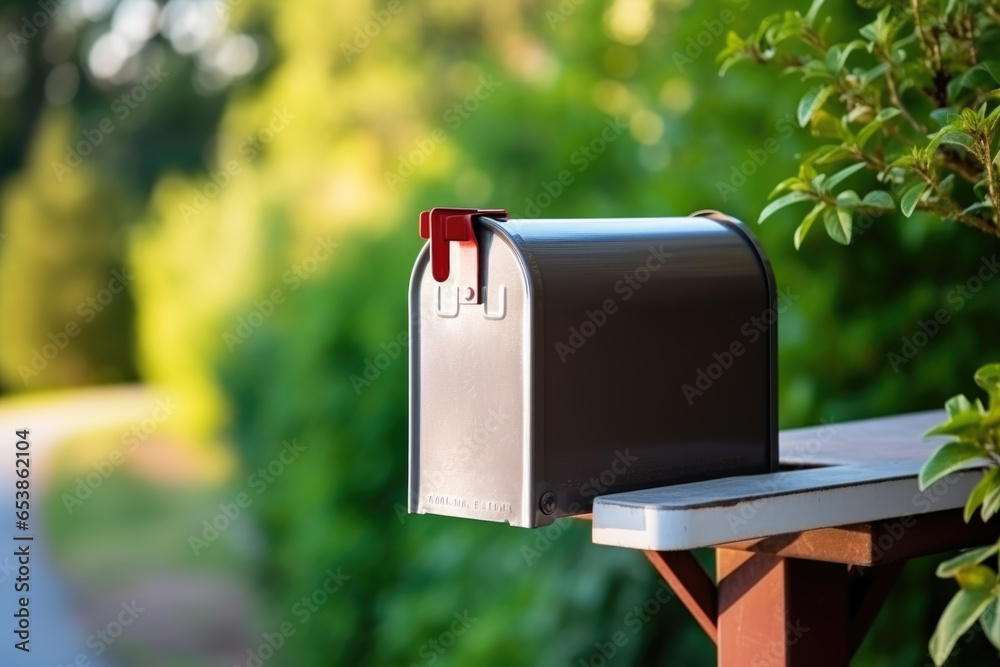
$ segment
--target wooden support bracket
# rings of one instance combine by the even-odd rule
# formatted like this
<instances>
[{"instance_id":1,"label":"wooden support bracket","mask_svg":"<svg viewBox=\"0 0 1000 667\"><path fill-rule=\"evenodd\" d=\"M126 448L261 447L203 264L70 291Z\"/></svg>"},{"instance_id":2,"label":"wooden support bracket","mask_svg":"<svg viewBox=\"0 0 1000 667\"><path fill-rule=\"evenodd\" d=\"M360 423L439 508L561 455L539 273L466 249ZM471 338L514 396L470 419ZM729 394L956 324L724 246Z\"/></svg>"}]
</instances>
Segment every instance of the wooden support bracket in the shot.
<instances>
[{"instance_id":1,"label":"wooden support bracket","mask_svg":"<svg viewBox=\"0 0 1000 667\"><path fill-rule=\"evenodd\" d=\"M847 665L860 646L902 571L905 561L869 568L727 549L717 549L718 586L690 552L644 551L647 558L713 642L719 647L719 665L725 667L772 665L787 667L800 665L840 667Z\"/></svg>"},{"instance_id":2,"label":"wooden support bracket","mask_svg":"<svg viewBox=\"0 0 1000 667\"><path fill-rule=\"evenodd\" d=\"M715 583L690 552L684 551L668 552L644 551L645 555L713 642L717 642L718 595Z\"/></svg>"}]
</instances>

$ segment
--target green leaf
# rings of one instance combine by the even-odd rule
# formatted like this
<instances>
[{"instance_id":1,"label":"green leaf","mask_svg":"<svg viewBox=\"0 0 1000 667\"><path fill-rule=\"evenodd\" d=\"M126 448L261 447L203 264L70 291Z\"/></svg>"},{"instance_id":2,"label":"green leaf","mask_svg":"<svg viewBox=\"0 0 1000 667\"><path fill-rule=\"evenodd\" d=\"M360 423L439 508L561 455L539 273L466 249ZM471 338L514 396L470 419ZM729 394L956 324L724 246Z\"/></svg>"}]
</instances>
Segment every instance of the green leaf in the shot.
<instances>
[{"instance_id":1,"label":"green leaf","mask_svg":"<svg viewBox=\"0 0 1000 667\"><path fill-rule=\"evenodd\" d=\"M735 31L728 31L726 38L726 46L716 57L716 62L721 63L719 74L720 77L724 76L730 67L741 61L751 59L746 43Z\"/></svg>"},{"instance_id":2,"label":"green leaf","mask_svg":"<svg viewBox=\"0 0 1000 667\"><path fill-rule=\"evenodd\" d=\"M832 45L827 51L825 59L825 66L828 71L832 73L837 73L843 67L840 65L841 51L841 47L838 45Z\"/></svg>"},{"instance_id":3,"label":"green leaf","mask_svg":"<svg viewBox=\"0 0 1000 667\"><path fill-rule=\"evenodd\" d=\"M928 461L924 463L919 475L919 490L923 491L934 483L955 471L965 467L972 462L982 457L984 452L978 444L956 441L947 443L934 452Z\"/></svg>"},{"instance_id":4,"label":"green leaf","mask_svg":"<svg viewBox=\"0 0 1000 667\"><path fill-rule=\"evenodd\" d=\"M895 210L895 203L890 193L880 190L875 190L866 194L862 201L862 206L884 210Z\"/></svg>"},{"instance_id":5,"label":"green leaf","mask_svg":"<svg viewBox=\"0 0 1000 667\"><path fill-rule=\"evenodd\" d=\"M906 191L901 198L900 203L900 209L907 218L911 216L917 205L920 198L928 187L927 183L917 183Z\"/></svg>"},{"instance_id":6,"label":"green leaf","mask_svg":"<svg viewBox=\"0 0 1000 667\"><path fill-rule=\"evenodd\" d=\"M823 61L817 60L808 60L801 66L799 70L801 74L801 80L805 81L818 78L828 80L833 80L836 76L830 73Z\"/></svg>"},{"instance_id":7,"label":"green leaf","mask_svg":"<svg viewBox=\"0 0 1000 667\"><path fill-rule=\"evenodd\" d=\"M976 511L985 499L988 492L1000 485L1000 468L992 468L985 472L983 476L970 493L964 509L964 518L965 524L969 522Z\"/></svg>"},{"instance_id":8,"label":"green leaf","mask_svg":"<svg viewBox=\"0 0 1000 667\"><path fill-rule=\"evenodd\" d=\"M943 143L960 146L960 147L967 148L973 143L973 137L967 133L955 130L949 130L940 135L939 139L939 143Z\"/></svg>"},{"instance_id":9,"label":"green leaf","mask_svg":"<svg viewBox=\"0 0 1000 667\"><path fill-rule=\"evenodd\" d=\"M797 117L801 127L808 125L814 114L825 102L833 91L833 88L829 86L821 86L823 87L815 88L806 93L800 101L797 111Z\"/></svg>"},{"instance_id":10,"label":"green leaf","mask_svg":"<svg viewBox=\"0 0 1000 667\"><path fill-rule=\"evenodd\" d=\"M786 190L790 189L792 185L802 182L796 175L785 179L775 186L775 188L768 194L768 200L772 199L777 195Z\"/></svg>"},{"instance_id":11,"label":"green leaf","mask_svg":"<svg viewBox=\"0 0 1000 667\"><path fill-rule=\"evenodd\" d=\"M929 650L934 663L939 667L944 664L958 640L976 621L994 598L990 592L960 590L950 601L939 620L936 630L929 643Z\"/></svg>"},{"instance_id":12,"label":"green leaf","mask_svg":"<svg viewBox=\"0 0 1000 667\"><path fill-rule=\"evenodd\" d=\"M856 144L859 149L864 147L870 137L888 120L900 114L899 110L893 107L888 107L881 110L874 119L867 124L857 133Z\"/></svg>"},{"instance_id":13,"label":"green leaf","mask_svg":"<svg viewBox=\"0 0 1000 667\"><path fill-rule=\"evenodd\" d=\"M918 156L910 154L912 155L903 155L896 159L887 166L890 168L910 168L919 162Z\"/></svg>"},{"instance_id":14,"label":"green leaf","mask_svg":"<svg viewBox=\"0 0 1000 667\"><path fill-rule=\"evenodd\" d=\"M993 646L1000 649L1000 603L997 599L993 599L984 611L979 620L984 633Z\"/></svg>"},{"instance_id":15,"label":"green leaf","mask_svg":"<svg viewBox=\"0 0 1000 667\"><path fill-rule=\"evenodd\" d=\"M958 395L948 400L945 405L948 415L948 420L926 432L925 437L945 435L960 438L966 438L980 429L985 412L979 399L974 403L970 403L964 395Z\"/></svg>"},{"instance_id":16,"label":"green leaf","mask_svg":"<svg viewBox=\"0 0 1000 667\"><path fill-rule=\"evenodd\" d=\"M825 144L804 153L799 156L799 160L800 164L806 164L817 163L831 153L837 151L843 147L837 144L836 144Z\"/></svg>"},{"instance_id":17,"label":"green leaf","mask_svg":"<svg viewBox=\"0 0 1000 667\"><path fill-rule=\"evenodd\" d=\"M864 48L868 45L862 40L853 40L844 46L840 54L838 63L837 64L837 71L844 69L847 60L850 54L855 50L859 48Z\"/></svg>"},{"instance_id":18,"label":"green leaf","mask_svg":"<svg viewBox=\"0 0 1000 667\"><path fill-rule=\"evenodd\" d=\"M901 114L900 110L894 107L886 107L879 111L879 112L876 116L876 120L884 122L893 118Z\"/></svg>"},{"instance_id":19,"label":"green leaf","mask_svg":"<svg viewBox=\"0 0 1000 667\"><path fill-rule=\"evenodd\" d=\"M786 11L779 21L768 28L765 32L764 36L767 42L773 45L790 38L797 37L801 35L806 24L805 20L798 12Z\"/></svg>"},{"instance_id":20,"label":"green leaf","mask_svg":"<svg viewBox=\"0 0 1000 667\"><path fill-rule=\"evenodd\" d=\"M867 86L873 82L876 79L884 75L889 71L889 67L888 63L881 63L861 75L859 83L861 87Z\"/></svg>"},{"instance_id":21,"label":"green leaf","mask_svg":"<svg viewBox=\"0 0 1000 667\"><path fill-rule=\"evenodd\" d=\"M991 202L985 201L983 202L978 202L971 205L962 211L963 214L971 213L979 210L986 209L992 209L993 205Z\"/></svg>"},{"instance_id":22,"label":"green leaf","mask_svg":"<svg viewBox=\"0 0 1000 667\"><path fill-rule=\"evenodd\" d=\"M963 590L989 592L997 585L997 576L995 572L987 566L981 565L974 565L962 568L956 573L955 577L958 583Z\"/></svg>"},{"instance_id":23,"label":"green leaf","mask_svg":"<svg viewBox=\"0 0 1000 667\"><path fill-rule=\"evenodd\" d=\"M806 23L809 27L813 27L818 13L825 0L814 0L809 9L805 17Z\"/></svg>"},{"instance_id":24,"label":"green leaf","mask_svg":"<svg viewBox=\"0 0 1000 667\"><path fill-rule=\"evenodd\" d=\"M996 401L1000 396L1000 364L994 363L982 367L975 372L974 379L977 385L986 391L992 401ZM996 403L991 403L991 408L996 407Z\"/></svg>"},{"instance_id":25,"label":"green leaf","mask_svg":"<svg viewBox=\"0 0 1000 667\"><path fill-rule=\"evenodd\" d=\"M1000 106L997 106L986 118L988 127L992 129L995 124L1000 117Z\"/></svg>"},{"instance_id":26,"label":"green leaf","mask_svg":"<svg viewBox=\"0 0 1000 667\"><path fill-rule=\"evenodd\" d=\"M852 226L852 214L850 210L838 206L835 208L828 208L824 213L824 224L830 238L843 245L847 245L851 242Z\"/></svg>"},{"instance_id":27,"label":"green leaf","mask_svg":"<svg viewBox=\"0 0 1000 667\"><path fill-rule=\"evenodd\" d=\"M985 83L994 88L994 83L1000 83L1000 63L993 61L987 61L978 64L967 71L960 79L958 84L959 88L971 88Z\"/></svg>"},{"instance_id":28,"label":"green leaf","mask_svg":"<svg viewBox=\"0 0 1000 667\"><path fill-rule=\"evenodd\" d=\"M934 110L929 113L930 117L936 121L939 126L943 127L951 123L955 114L954 109L947 107L943 107Z\"/></svg>"},{"instance_id":29,"label":"green leaf","mask_svg":"<svg viewBox=\"0 0 1000 667\"><path fill-rule=\"evenodd\" d=\"M847 127L846 121L842 118L829 113L826 110L821 108L816 111L811 121L810 131L813 136L836 139L844 142L849 145L853 144L855 140L853 135Z\"/></svg>"},{"instance_id":30,"label":"green leaf","mask_svg":"<svg viewBox=\"0 0 1000 667\"><path fill-rule=\"evenodd\" d=\"M766 206L762 211L757 223L761 223L777 211L788 206L799 202L813 199L813 196L807 192L792 192L775 200Z\"/></svg>"},{"instance_id":31,"label":"green leaf","mask_svg":"<svg viewBox=\"0 0 1000 667\"><path fill-rule=\"evenodd\" d=\"M862 203L857 193L851 190L845 190L837 195L836 200L837 206L852 209Z\"/></svg>"},{"instance_id":32,"label":"green leaf","mask_svg":"<svg viewBox=\"0 0 1000 667\"><path fill-rule=\"evenodd\" d=\"M954 173L950 173L940 181L937 187L938 192L949 196L953 189L956 178Z\"/></svg>"},{"instance_id":33,"label":"green leaf","mask_svg":"<svg viewBox=\"0 0 1000 667\"><path fill-rule=\"evenodd\" d=\"M957 556L940 563L936 571L936 575L940 578L950 578L956 576L961 569L980 564L988 558L997 553L1000 548L1000 544L994 543L994 544L982 547L965 550Z\"/></svg>"},{"instance_id":34,"label":"green leaf","mask_svg":"<svg viewBox=\"0 0 1000 667\"><path fill-rule=\"evenodd\" d=\"M814 160L816 164L822 165L831 163L848 158L853 157L854 153L844 146L836 145L838 146L831 146L829 150L820 152L816 156Z\"/></svg>"},{"instance_id":35,"label":"green leaf","mask_svg":"<svg viewBox=\"0 0 1000 667\"><path fill-rule=\"evenodd\" d=\"M861 40L855 40L843 46L837 45L833 46L828 49L825 60L826 69L831 73L836 74L843 70L846 65L847 59L854 50L865 47L866 43Z\"/></svg>"},{"instance_id":36,"label":"green leaf","mask_svg":"<svg viewBox=\"0 0 1000 667\"><path fill-rule=\"evenodd\" d=\"M799 250L802 242L816 218L823 210L827 206L825 202L819 202L805 217L796 230L793 237L795 249Z\"/></svg>"},{"instance_id":37,"label":"green leaf","mask_svg":"<svg viewBox=\"0 0 1000 667\"><path fill-rule=\"evenodd\" d=\"M858 133L856 137L856 144L859 149L863 148L867 142L883 124L880 120L875 119L866 124Z\"/></svg>"},{"instance_id":38,"label":"green leaf","mask_svg":"<svg viewBox=\"0 0 1000 667\"><path fill-rule=\"evenodd\" d=\"M983 500L980 516L984 523L988 521L1000 510L1000 485L988 489Z\"/></svg>"},{"instance_id":39,"label":"green leaf","mask_svg":"<svg viewBox=\"0 0 1000 667\"><path fill-rule=\"evenodd\" d=\"M865 168L866 163L861 162L847 167L839 171L825 179L824 186L827 190L831 189L850 176Z\"/></svg>"},{"instance_id":40,"label":"green leaf","mask_svg":"<svg viewBox=\"0 0 1000 667\"><path fill-rule=\"evenodd\" d=\"M989 182L985 177L980 180L974 184L973 188L975 193L977 197L982 198L987 198L989 191Z\"/></svg>"},{"instance_id":41,"label":"green leaf","mask_svg":"<svg viewBox=\"0 0 1000 667\"><path fill-rule=\"evenodd\" d=\"M953 418L972 410L973 404L969 401L965 395L961 394L948 399L945 404L946 413Z\"/></svg>"}]
</instances>

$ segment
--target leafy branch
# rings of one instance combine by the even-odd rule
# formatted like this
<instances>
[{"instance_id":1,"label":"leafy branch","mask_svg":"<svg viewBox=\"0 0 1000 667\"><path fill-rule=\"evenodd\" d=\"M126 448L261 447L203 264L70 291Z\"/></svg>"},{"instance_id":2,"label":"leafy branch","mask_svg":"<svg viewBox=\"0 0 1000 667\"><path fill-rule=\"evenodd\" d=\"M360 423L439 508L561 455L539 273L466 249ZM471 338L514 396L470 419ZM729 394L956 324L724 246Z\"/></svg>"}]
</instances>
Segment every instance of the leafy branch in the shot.
<instances>
[{"instance_id":1,"label":"leafy branch","mask_svg":"<svg viewBox=\"0 0 1000 667\"><path fill-rule=\"evenodd\" d=\"M924 465L919 476L920 490L925 490L958 470L977 464L986 464L983 475L969 495L964 512L965 521L969 522L978 510L982 521L990 521L1000 510L1000 364L991 364L979 369L975 375L975 382L987 392L989 407L985 408L980 398L971 403L964 395L955 396L946 403L947 420L928 432L927 436L949 436L952 440L941 446ZM1000 582L995 571L983 563L1000 552L1000 542L984 547L967 550L940 565L937 571L939 578L955 578L960 588L943 613L929 645L931 656L936 665L943 665L958 640L978 620L987 638L1000 650Z\"/></svg>"},{"instance_id":2,"label":"leafy branch","mask_svg":"<svg viewBox=\"0 0 1000 667\"><path fill-rule=\"evenodd\" d=\"M722 74L742 60L776 67L814 84L798 103L797 121L826 143L800 157L799 173L776 186L759 218L759 223L784 207L807 202L813 204L792 236L798 249L815 220L822 218L828 235L839 243L850 244L856 216L873 216L899 209L907 219L916 211L952 220L1000 239L1000 178L997 125L1000 118L1000 62L980 59L1000 38L1000 13L994 0L943 3L929 0L866 0L860 5L878 9L873 21L859 30L859 38L843 44L827 44L826 32L831 20L818 19L824 0L815 0L806 14L791 10L765 18L754 33L745 37L729 32L725 49L718 55ZM839 189L843 181L859 172L868 172L863 196L853 189ZM850 164L829 174L830 168L846 161Z\"/></svg>"}]
</instances>

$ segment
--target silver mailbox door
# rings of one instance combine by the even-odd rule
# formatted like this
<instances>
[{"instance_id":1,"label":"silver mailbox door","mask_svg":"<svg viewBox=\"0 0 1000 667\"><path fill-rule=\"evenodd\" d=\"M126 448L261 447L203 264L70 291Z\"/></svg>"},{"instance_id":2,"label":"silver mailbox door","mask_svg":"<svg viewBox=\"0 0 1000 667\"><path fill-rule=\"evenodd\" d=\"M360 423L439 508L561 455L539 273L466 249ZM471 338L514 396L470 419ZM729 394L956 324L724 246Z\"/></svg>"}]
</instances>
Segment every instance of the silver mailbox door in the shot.
<instances>
[{"instance_id":1,"label":"silver mailbox door","mask_svg":"<svg viewBox=\"0 0 1000 667\"><path fill-rule=\"evenodd\" d=\"M527 364L530 354L528 285L518 256L509 239L478 225L483 304L458 305L458 244L451 244L452 273L445 283L436 282L430 272L427 246L417 260L410 286L410 511L509 523L518 526L531 526L534 508L524 506L525 489L531 489L530 432L526 378L531 376Z\"/></svg>"}]
</instances>

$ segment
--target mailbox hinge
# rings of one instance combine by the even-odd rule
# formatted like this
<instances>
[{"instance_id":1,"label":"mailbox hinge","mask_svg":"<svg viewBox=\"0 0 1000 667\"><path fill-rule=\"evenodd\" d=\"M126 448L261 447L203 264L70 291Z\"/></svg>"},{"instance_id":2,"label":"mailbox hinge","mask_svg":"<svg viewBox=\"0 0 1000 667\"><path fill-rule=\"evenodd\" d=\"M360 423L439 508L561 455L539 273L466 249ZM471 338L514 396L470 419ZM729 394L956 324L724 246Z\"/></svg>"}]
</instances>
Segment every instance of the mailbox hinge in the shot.
<instances>
[{"instance_id":1,"label":"mailbox hinge","mask_svg":"<svg viewBox=\"0 0 1000 667\"><path fill-rule=\"evenodd\" d=\"M450 277L450 243L455 242L459 245L458 290L460 304L481 304L479 274L479 249L472 223L473 216L482 215L506 219L509 215L505 209L487 209L439 207L428 211L423 211L420 216L420 237L430 240L430 257L433 277L438 282L445 282Z\"/></svg>"}]
</instances>

